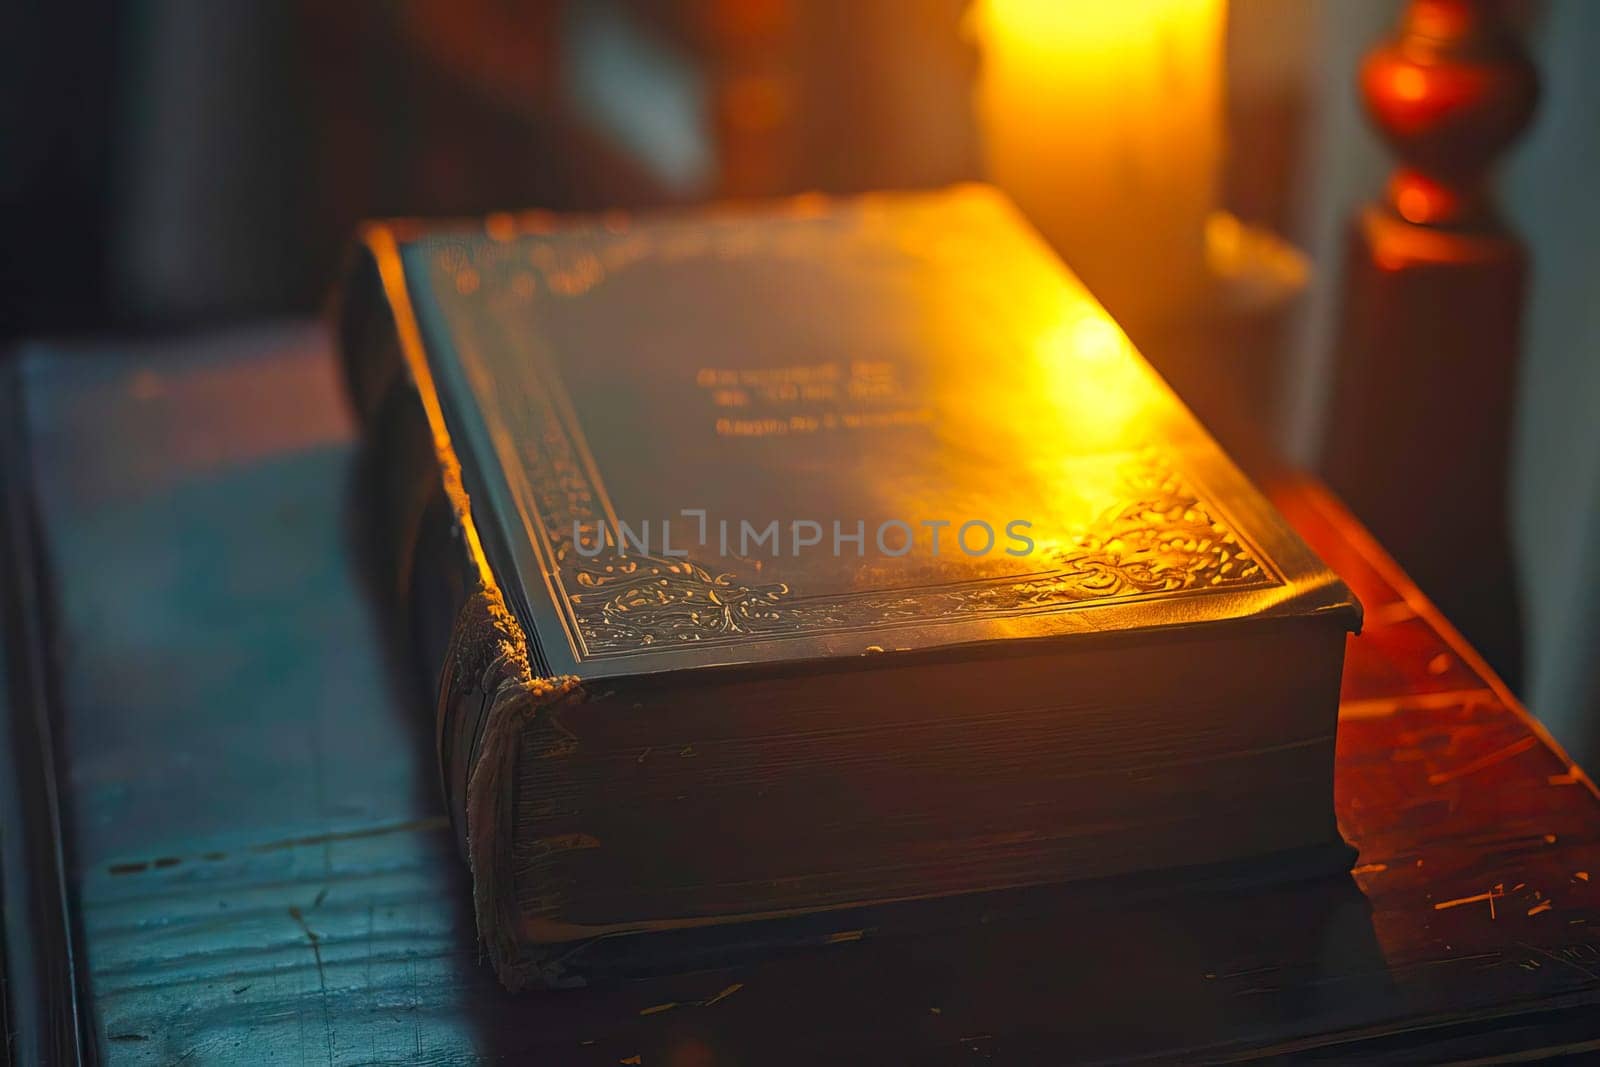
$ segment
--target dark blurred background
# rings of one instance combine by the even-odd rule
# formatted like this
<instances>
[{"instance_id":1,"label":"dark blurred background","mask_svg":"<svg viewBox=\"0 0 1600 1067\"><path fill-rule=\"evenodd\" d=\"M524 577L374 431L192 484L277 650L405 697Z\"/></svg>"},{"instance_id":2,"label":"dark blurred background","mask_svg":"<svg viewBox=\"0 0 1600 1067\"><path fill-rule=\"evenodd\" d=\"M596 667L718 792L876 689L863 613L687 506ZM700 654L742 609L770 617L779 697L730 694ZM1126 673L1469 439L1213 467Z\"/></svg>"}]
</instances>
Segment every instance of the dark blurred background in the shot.
<instances>
[{"instance_id":1,"label":"dark blurred background","mask_svg":"<svg viewBox=\"0 0 1600 1067\"><path fill-rule=\"evenodd\" d=\"M13 7L4 45L8 146L2 165L8 239L31 253L6 258L5 333L171 326L313 310L326 295L342 249L359 219L390 215L472 215L513 206L586 211L793 192L943 184L979 173L967 95L976 54L959 31L963 0L883 4L774 0L514 2L495 0L138 2L109 6L93 17L59 4Z\"/></svg>"},{"instance_id":2,"label":"dark blurred background","mask_svg":"<svg viewBox=\"0 0 1600 1067\"><path fill-rule=\"evenodd\" d=\"M357 221L374 215L469 216L506 208L627 209L802 192L934 186L984 176L983 143L972 100L982 57L967 0L546 0L222 0L135 0L113 5L8 4L0 16L0 227L0 343L38 336L170 334L319 312ZM1395 22L1402 0L1231 0L1224 42L1226 147L1216 204L1295 263L1291 282L1192 324L1149 328L1108 298L1111 310L1214 431L1254 471L1284 459L1317 469L1330 431L1328 395L1341 310L1341 233L1352 208L1379 191L1391 161L1363 122L1353 84L1360 55ZM1541 716L1579 753L1600 751L1595 725L1600 665L1600 333L1600 209L1590 191L1600 154L1600 5L1581 0L1525 0L1507 8L1538 63L1545 89L1535 126L1502 167L1502 200L1535 259L1509 439L1509 511L1521 610L1473 612L1470 592L1447 606ZM1447 549L1470 561L1470 546L1389 545L1412 568ZM1464 586L1445 582L1428 590L1444 602ZM1099 289L1083 257L1061 251Z\"/></svg>"}]
</instances>

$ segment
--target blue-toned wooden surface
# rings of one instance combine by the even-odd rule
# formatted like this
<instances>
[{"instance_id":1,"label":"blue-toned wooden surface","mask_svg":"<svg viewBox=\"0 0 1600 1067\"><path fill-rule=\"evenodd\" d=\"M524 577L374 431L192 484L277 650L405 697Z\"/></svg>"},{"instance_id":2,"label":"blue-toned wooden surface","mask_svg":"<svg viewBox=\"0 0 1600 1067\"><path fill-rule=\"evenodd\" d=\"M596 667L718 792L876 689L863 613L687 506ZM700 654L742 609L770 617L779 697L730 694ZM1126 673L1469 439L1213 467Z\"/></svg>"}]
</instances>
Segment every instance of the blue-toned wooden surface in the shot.
<instances>
[{"instance_id":1,"label":"blue-toned wooden surface","mask_svg":"<svg viewBox=\"0 0 1600 1067\"><path fill-rule=\"evenodd\" d=\"M1284 495L1290 515L1368 604L1368 634L1353 643L1340 745L1340 822L1363 852L1355 876L1300 888L1168 897L1062 891L917 935L890 923L838 930L834 945L770 960L563 994L504 995L477 957L464 872L439 809L426 713L386 653L351 531L352 434L321 333L293 325L129 351L30 352L24 362L31 448L56 606L55 648L73 889L81 918L95 1048L106 1060L131 1063L456 1063L481 1059L549 1063L1017 1063L1276 1052L1346 1060L1362 1038L1361 1059L1412 1060L1421 1041L1452 1055L1550 1045L1592 1048L1599 975L1600 808L1586 788L1419 609L1311 492Z\"/></svg>"}]
</instances>

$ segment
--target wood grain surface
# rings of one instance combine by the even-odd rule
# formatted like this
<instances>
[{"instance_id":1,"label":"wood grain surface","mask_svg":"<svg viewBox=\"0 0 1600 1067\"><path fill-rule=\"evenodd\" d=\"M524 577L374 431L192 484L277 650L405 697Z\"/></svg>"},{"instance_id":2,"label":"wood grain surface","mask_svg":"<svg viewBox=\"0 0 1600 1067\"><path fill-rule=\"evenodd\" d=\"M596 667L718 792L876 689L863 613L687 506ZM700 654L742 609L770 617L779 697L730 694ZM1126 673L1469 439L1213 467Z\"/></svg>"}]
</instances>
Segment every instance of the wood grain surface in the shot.
<instances>
[{"instance_id":1,"label":"wood grain surface","mask_svg":"<svg viewBox=\"0 0 1600 1067\"><path fill-rule=\"evenodd\" d=\"M509 996L481 962L472 929L468 879L441 811L427 715L404 665L391 662L353 534L355 445L322 333L293 324L171 345L31 351L21 361L32 472L53 599L52 662L70 885L81 928L92 1052L125 1063L453 1063L489 1060L567 1064L1049 1063L1148 1059L1225 1060L1271 1055L1335 1061L1404 1062L1600 1049L1600 805L1593 790L1339 505L1310 482L1276 486L1279 507L1365 602L1367 631L1350 643L1340 727L1337 802L1342 829L1361 854L1352 876L1271 890L1063 889L857 917L806 949L576 992Z\"/></svg>"}]
</instances>

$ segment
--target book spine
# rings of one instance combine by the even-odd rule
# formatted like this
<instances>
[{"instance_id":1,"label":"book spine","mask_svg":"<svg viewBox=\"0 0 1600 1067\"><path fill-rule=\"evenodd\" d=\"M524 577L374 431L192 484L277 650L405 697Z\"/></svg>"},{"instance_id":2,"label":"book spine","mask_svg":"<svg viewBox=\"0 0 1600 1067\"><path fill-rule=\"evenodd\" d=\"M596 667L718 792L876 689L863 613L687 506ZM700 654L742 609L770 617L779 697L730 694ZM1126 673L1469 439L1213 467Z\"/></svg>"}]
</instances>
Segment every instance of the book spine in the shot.
<instances>
[{"instance_id":1,"label":"book spine","mask_svg":"<svg viewBox=\"0 0 1600 1067\"><path fill-rule=\"evenodd\" d=\"M477 929L502 982L512 989L560 983L560 975L526 951L514 892L512 787L520 731L548 724L551 706L584 697L576 678L542 678L533 674L525 633L508 608L483 553L461 475L416 330L393 235L384 227L369 228L346 274L336 306L335 329L349 396L363 433L362 478L375 570L396 643L410 655L426 683L436 683L435 728L442 791L459 847L472 872Z\"/></svg>"}]
</instances>

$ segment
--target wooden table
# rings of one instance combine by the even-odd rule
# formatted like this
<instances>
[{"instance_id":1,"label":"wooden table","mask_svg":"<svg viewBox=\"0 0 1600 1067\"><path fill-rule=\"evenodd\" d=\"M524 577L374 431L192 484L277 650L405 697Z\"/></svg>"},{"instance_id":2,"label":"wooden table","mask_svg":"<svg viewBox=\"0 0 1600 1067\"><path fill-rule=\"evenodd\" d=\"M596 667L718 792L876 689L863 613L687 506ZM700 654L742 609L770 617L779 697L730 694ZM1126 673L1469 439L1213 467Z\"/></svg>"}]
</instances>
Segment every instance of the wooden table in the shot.
<instances>
[{"instance_id":1,"label":"wooden table","mask_svg":"<svg viewBox=\"0 0 1600 1067\"><path fill-rule=\"evenodd\" d=\"M1372 1062L1481 1057L1530 1050L1600 1050L1600 806L1594 790L1363 531L1315 484L1276 485L1279 506L1365 602L1368 629L1350 645L1340 726L1337 802L1342 829L1361 852L1352 876L1268 890L1189 893L1064 890L999 897L970 923L901 922L890 913L813 951L585 991L511 997L498 987L475 947L466 877L440 809L426 716L411 680L389 660L351 529L354 445L324 338L314 327L294 324L186 343L24 352L16 364L22 413L7 419L10 498L26 488L38 523L12 538L7 659L15 717L39 680L53 725L79 1013L57 1012L89 1057L129 1063L448 1063L484 1059L561 1064L1057 1063L1077 1060L1230 1059L1269 1055ZM40 596L17 595L30 555L43 565ZM47 779L25 750L12 749L22 785ZM36 623L46 667L17 632Z\"/></svg>"}]
</instances>

